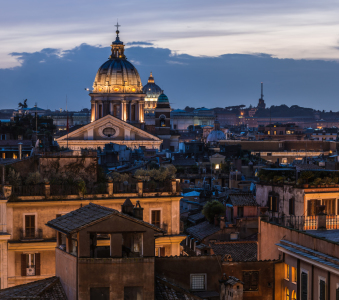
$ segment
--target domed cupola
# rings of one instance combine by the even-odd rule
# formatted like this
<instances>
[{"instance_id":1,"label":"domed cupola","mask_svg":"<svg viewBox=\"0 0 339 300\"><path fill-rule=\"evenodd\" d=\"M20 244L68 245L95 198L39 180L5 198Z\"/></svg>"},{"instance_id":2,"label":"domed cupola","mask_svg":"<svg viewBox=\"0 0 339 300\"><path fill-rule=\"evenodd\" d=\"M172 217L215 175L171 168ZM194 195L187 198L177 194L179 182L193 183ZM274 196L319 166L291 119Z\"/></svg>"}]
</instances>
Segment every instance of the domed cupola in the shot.
<instances>
[{"instance_id":1,"label":"domed cupola","mask_svg":"<svg viewBox=\"0 0 339 300\"><path fill-rule=\"evenodd\" d=\"M169 108L170 106L168 97L162 92L160 96L158 98L157 104L157 108Z\"/></svg>"},{"instance_id":2,"label":"domed cupola","mask_svg":"<svg viewBox=\"0 0 339 300\"><path fill-rule=\"evenodd\" d=\"M151 71L148 81L148 82L143 88L143 93L146 94L145 101L145 115L149 117L155 116L154 115L154 110L157 104L158 97L159 97L162 92L161 88L156 84L153 76Z\"/></svg>"},{"instance_id":3,"label":"domed cupola","mask_svg":"<svg viewBox=\"0 0 339 300\"><path fill-rule=\"evenodd\" d=\"M148 81L148 82L143 88L143 93L147 94L146 95L146 98L155 98L157 99L162 92L161 88L156 84L155 83L154 78L151 71Z\"/></svg>"},{"instance_id":4,"label":"domed cupola","mask_svg":"<svg viewBox=\"0 0 339 300\"><path fill-rule=\"evenodd\" d=\"M93 93L142 93L142 85L141 80L139 74L137 70L127 59L124 53L124 45L122 41L120 41L118 28L116 32L117 35L115 41L111 45L111 54L108 61L101 65L96 75L93 86ZM118 23L116 26L119 27Z\"/></svg>"},{"instance_id":5,"label":"domed cupola","mask_svg":"<svg viewBox=\"0 0 339 300\"><path fill-rule=\"evenodd\" d=\"M217 142L221 140L226 140L226 136L223 131L220 130L220 124L218 120L215 120L214 124L214 128L209 134L206 141L207 143L209 142L214 143L212 142Z\"/></svg>"}]
</instances>

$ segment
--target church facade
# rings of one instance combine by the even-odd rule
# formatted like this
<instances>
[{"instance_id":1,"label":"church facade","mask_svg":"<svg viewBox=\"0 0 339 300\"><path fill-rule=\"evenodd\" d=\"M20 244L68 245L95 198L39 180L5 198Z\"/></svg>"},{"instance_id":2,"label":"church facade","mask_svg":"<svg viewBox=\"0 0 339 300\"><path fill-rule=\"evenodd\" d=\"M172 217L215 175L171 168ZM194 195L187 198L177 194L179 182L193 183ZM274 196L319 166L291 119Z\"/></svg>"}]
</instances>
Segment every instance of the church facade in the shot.
<instances>
[{"instance_id":1,"label":"church facade","mask_svg":"<svg viewBox=\"0 0 339 300\"><path fill-rule=\"evenodd\" d=\"M105 144L112 142L118 144L125 145L133 149L142 146L148 149L159 149L162 143L161 139L145 131L144 108L145 110L145 95L138 71L127 59L124 53L124 44L120 41L119 34L119 30L116 31L117 36L111 47L111 54L108 61L101 65L95 77L93 88L89 94L91 98L91 123L84 126L56 139L60 147L67 147L72 150L91 149L103 148Z\"/></svg>"}]
</instances>

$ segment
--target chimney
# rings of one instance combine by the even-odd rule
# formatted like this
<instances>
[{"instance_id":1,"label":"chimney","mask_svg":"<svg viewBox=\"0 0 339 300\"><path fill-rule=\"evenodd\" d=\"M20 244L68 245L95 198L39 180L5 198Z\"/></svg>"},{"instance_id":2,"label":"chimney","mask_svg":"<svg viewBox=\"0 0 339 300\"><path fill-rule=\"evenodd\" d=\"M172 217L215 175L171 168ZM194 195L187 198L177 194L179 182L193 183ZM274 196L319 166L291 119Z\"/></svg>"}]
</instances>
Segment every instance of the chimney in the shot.
<instances>
[{"instance_id":1,"label":"chimney","mask_svg":"<svg viewBox=\"0 0 339 300\"><path fill-rule=\"evenodd\" d=\"M22 146L23 144L22 143L18 143L19 156L18 154L19 158L20 161L22 158Z\"/></svg>"},{"instance_id":2,"label":"chimney","mask_svg":"<svg viewBox=\"0 0 339 300\"><path fill-rule=\"evenodd\" d=\"M143 220L143 212L144 208L141 207L139 199L138 201L137 199L135 207L133 209L133 216L138 219L141 220Z\"/></svg>"},{"instance_id":3,"label":"chimney","mask_svg":"<svg viewBox=\"0 0 339 300\"><path fill-rule=\"evenodd\" d=\"M326 207L325 205L320 205L318 206L317 223L317 230L326 230L326 219L327 215L324 211Z\"/></svg>"},{"instance_id":4,"label":"chimney","mask_svg":"<svg viewBox=\"0 0 339 300\"><path fill-rule=\"evenodd\" d=\"M220 217L220 229L224 229L225 227L225 217Z\"/></svg>"},{"instance_id":5,"label":"chimney","mask_svg":"<svg viewBox=\"0 0 339 300\"><path fill-rule=\"evenodd\" d=\"M124 203L121 207L121 212L128 215L133 216L133 209L134 207L132 203L129 198L127 198Z\"/></svg>"}]
</instances>

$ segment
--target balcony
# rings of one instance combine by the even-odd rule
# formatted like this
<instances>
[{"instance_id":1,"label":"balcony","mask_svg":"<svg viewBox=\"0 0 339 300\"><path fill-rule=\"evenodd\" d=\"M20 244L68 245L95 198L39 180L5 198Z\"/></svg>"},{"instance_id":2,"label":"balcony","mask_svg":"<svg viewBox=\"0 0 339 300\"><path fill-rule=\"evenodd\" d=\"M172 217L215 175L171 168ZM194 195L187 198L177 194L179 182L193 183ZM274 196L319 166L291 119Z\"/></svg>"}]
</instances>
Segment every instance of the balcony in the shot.
<instances>
[{"instance_id":1,"label":"balcony","mask_svg":"<svg viewBox=\"0 0 339 300\"><path fill-rule=\"evenodd\" d=\"M23 241L38 241L43 240L43 230L41 229L34 229L29 228L29 229L26 228L25 230L21 229L20 230L20 240Z\"/></svg>"},{"instance_id":2,"label":"balcony","mask_svg":"<svg viewBox=\"0 0 339 300\"><path fill-rule=\"evenodd\" d=\"M282 226L302 231L311 230L317 230L319 226L319 215L315 216L271 216L263 217L263 221L265 219L271 223L275 223ZM323 215L323 217L326 217L326 230L335 230L339 229L339 215Z\"/></svg>"}]
</instances>

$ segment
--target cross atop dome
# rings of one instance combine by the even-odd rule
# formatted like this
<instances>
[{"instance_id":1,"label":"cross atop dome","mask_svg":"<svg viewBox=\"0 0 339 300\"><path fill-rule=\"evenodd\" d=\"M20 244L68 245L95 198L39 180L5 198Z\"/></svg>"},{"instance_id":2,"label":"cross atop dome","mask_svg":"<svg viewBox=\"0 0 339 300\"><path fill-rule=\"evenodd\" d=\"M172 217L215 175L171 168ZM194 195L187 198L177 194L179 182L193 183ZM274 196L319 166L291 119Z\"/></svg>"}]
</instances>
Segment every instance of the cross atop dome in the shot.
<instances>
[{"instance_id":1,"label":"cross atop dome","mask_svg":"<svg viewBox=\"0 0 339 300\"><path fill-rule=\"evenodd\" d=\"M116 39L111 45L112 49L111 48L112 53L110 57L110 59L126 59L125 55L124 54L124 45L122 41L120 41L119 34L120 33L119 28L121 25L120 26L118 22L117 23L116 25L113 25L117 28L116 33L117 34Z\"/></svg>"},{"instance_id":2,"label":"cross atop dome","mask_svg":"<svg viewBox=\"0 0 339 300\"><path fill-rule=\"evenodd\" d=\"M119 35L119 27L120 27L122 26L118 24L118 20L116 25L113 26L117 27L116 33L118 38Z\"/></svg>"}]
</instances>

